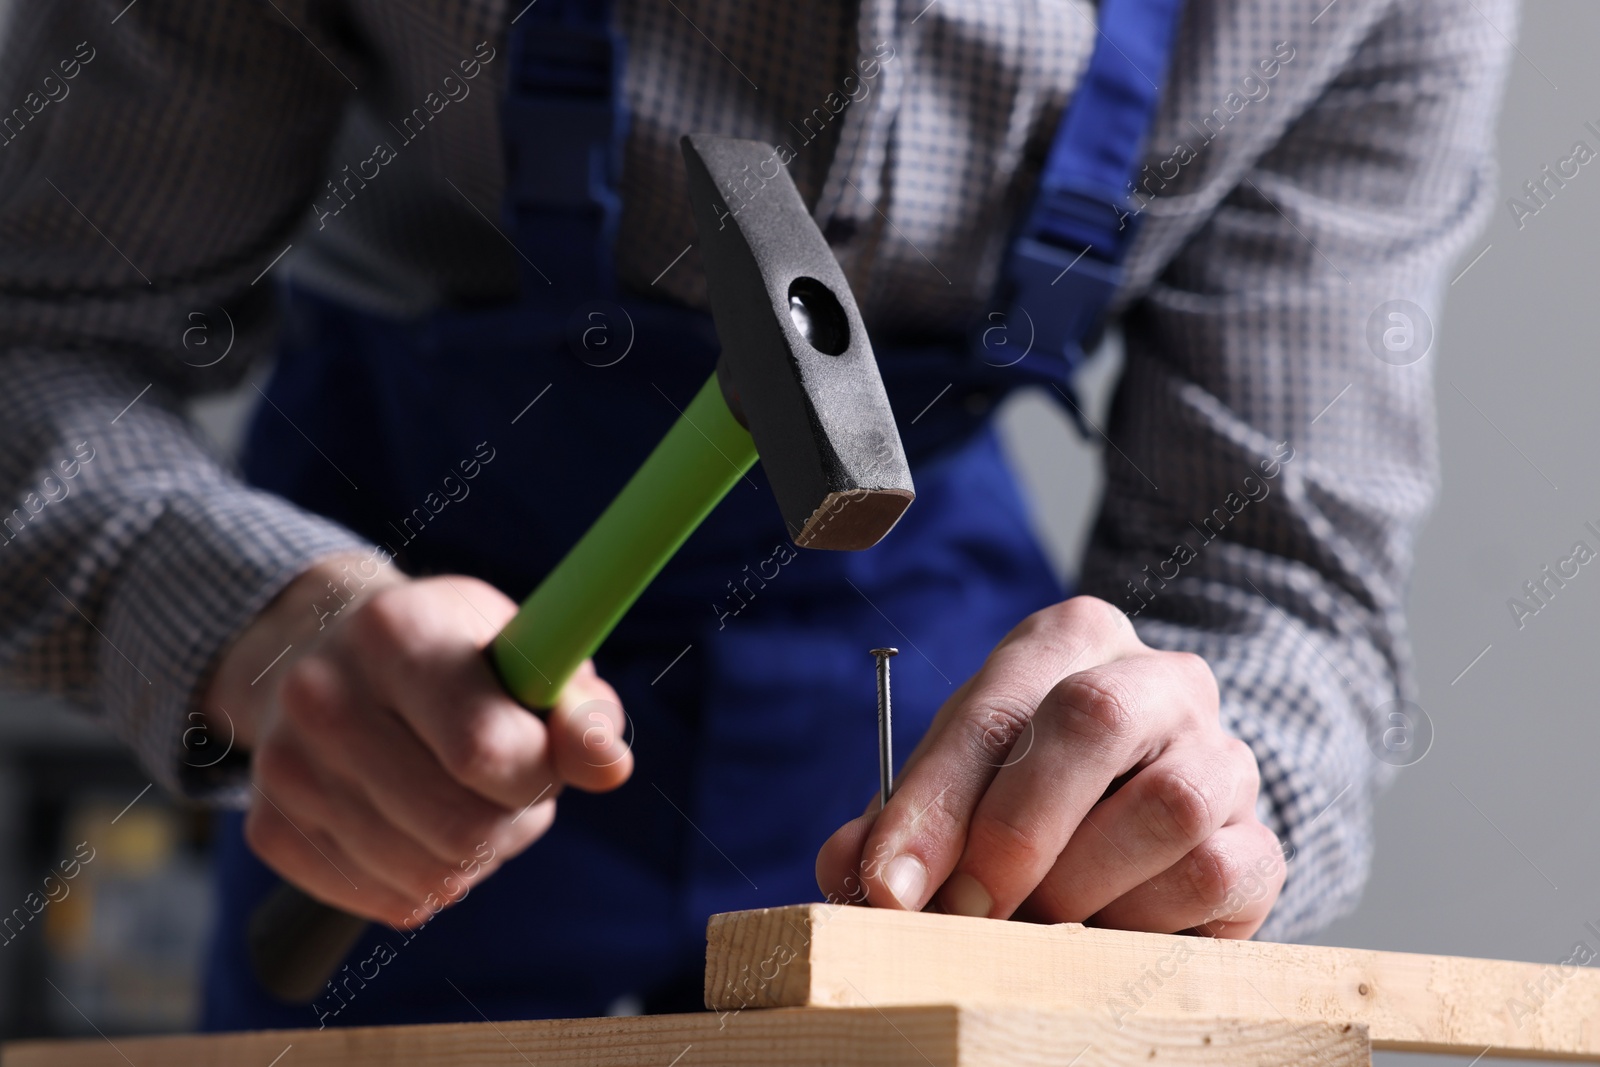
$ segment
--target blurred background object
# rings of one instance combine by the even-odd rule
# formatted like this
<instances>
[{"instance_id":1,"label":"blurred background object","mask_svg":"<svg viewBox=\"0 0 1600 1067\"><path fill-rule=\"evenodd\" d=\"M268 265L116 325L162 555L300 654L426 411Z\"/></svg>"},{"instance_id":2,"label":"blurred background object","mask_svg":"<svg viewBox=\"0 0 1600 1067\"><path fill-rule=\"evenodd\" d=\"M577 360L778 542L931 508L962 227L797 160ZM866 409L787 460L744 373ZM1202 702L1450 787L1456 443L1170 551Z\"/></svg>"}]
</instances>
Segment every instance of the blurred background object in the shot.
<instances>
[{"instance_id":1,"label":"blurred background object","mask_svg":"<svg viewBox=\"0 0 1600 1067\"><path fill-rule=\"evenodd\" d=\"M1580 0L1544 0L1526 7L1523 27L1496 27L1518 41L1499 133L1501 188L1489 226L1457 266L1434 353L1444 474L1443 494L1419 546L1411 610L1422 708L1434 731L1426 757L1409 763L1377 805L1377 851L1371 883L1359 911L1322 935L1325 944L1561 962L1581 940L1600 950L1586 923L1600 924L1600 849L1586 831L1600 814L1600 653L1600 580L1585 569L1520 628L1507 602L1570 551L1589 520L1600 526L1600 347L1595 287L1600 268L1600 172L1586 166L1531 216L1516 217L1506 200L1584 141L1600 151L1600 70L1591 53L1600 40L1600 6ZM107 1033L184 1029L195 1017L204 936L211 912L205 875L206 815L176 807L92 721L34 697L0 697L0 1037L94 1033L88 1019ZM1001 411L1008 448L1030 494L1040 535L1060 571L1074 569L1098 490L1098 440L1082 440L1046 396L1023 393ZM254 391L247 382L235 395L202 403L195 414L224 451L233 448ZM1084 372L1090 415L1100 425L1118 367L1114 339ZM1424 1066L1470 1060L1379 1054L1378 1063Z\"/></svg>"},{"instance_id":2,"label":"blurred background object","mask_svg":"<svg viewBox=\"0 0 1600 1067\"><path fill-rule=\"evenodd\" d=\"M152 1031L180 1030L193 1026L199 1002L199 963L212 908L205 851L210 818L203 812L173 805L119 746L86 717L33 698L10 697L0 702L0 914L0 1021L5 1037Z\"/></svg>"}]
</instances>

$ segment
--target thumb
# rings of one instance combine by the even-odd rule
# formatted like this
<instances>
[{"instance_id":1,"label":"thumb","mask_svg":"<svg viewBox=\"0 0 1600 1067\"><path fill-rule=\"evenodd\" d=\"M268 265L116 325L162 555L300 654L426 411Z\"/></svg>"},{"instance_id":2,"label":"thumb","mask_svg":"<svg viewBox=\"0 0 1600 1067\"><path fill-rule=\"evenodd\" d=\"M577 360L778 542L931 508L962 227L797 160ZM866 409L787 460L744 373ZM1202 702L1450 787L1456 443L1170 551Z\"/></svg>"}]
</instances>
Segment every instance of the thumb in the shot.
<instances>
[{"instance_id":1,"label":"thumb","mask_svg":"<svg viewBox=\"0 0 1600 1067\"><path fill-rule=\"evenodd\" d=\"M577 788L592 792L604 792L618 787L630 777L634 766L631 748L632 729L615 690L596 674L591 661L586 661L564 687L547 718L552 760L559 778Z\"/></svg>"}]
</instances>

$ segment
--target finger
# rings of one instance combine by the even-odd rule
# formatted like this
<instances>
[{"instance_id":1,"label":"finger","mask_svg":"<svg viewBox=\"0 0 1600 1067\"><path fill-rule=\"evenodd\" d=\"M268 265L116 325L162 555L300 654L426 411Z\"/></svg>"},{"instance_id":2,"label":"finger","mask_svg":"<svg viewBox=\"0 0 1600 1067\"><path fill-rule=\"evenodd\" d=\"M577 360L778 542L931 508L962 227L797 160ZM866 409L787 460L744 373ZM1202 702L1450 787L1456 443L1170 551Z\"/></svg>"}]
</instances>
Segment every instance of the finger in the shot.
<instances>
[{"instance_id":1,"label":"finger","mask_svg":"<svg viewBox=\"0 0 1600 1067\"><path fill-rule=\"evenodd\" d=\"M244 822L244 836L252 851L278 875L321 902L367 919L399 926L416 922L413 903L387 887L341 848L329 835L316 826L293 823L270 799L259 793Z\"/></svg>"},{"instance_id":2,"label":"finger","mask_svg":"<svg viewBox=\"0 0 1600 1067\"><path fill-rule=\"evenodd\" d=\"M473 857L480 844L488 844L498 855L511 856L523 850L547 828L538 817L514 820L516 813L494 803L456 781L434 755L396 715L372 702L360 680L349 676L329 657L312 655L294 665L286 675L279 691L281 715L318 778L304 787L326 794L326 784L338 782L360 793L385 822L404 831L439 863L454 865ZM326 815L312 820L328 824ZM318 802L332 803L325 794Z\"/></svg>"},{"instance_id":3,"label":"finger","mask_svg":"<svg viewBox=\"0 0 1600 1067\"><path fill-rule=\"evenodd\" d=\"M878 817L878 807L875 800L870 811L844 824L826 841L818 853L815 870L818 886L827 902L834 903L864 904L868 896L862 877L874 874L883 861L876 857L862 858L866 839Z\"/></svg>"},{"instance_id":4,"label":"finger","mask_svg":"<svg viewBox=\"0 0 1600 1067\"><path fill-rule=\"evenodd\" d=\"M482 879L509 854L497 851L484 840L443 860L383 815L358 787L318 767L301 740L278 731L257 752L255 768L259 792L291 826L318 830L364 871L363 880L376 882L414 907L421 907L430 895L450 903L461 898L474 882ZM492 862L484 863L485 848Z\"/></svg>"},{"instance_id":5,"label":"finger","mask_svg":"<svg viewBox=\"0 0 1600 1067\"><path fill-rule=\"evenodd\" d=\"M350 631L365 678L382 703L394 709L455 780L482 797L515 812L538 799L555 781L545 724L505 694L482 650L516 607L488 585L462 578L440 579L441 585L422 582L377 594L351 622Z\"/></svg>"},{"instance_id":6,"label":"finger","mask_svg":"<svg viewBox=\"0 0 1600 1067\"><path fill-rule=\"evenodd\" d=\"M443 860L383 815L363 794L339 783L329 782L323 802L330 815L324 829L355 861L382 881L385 886L410 902L413 908L426 908L430 913L463 899L473 886L487 878L507 859L547 831L554 818L554 801L536 805L520 817L517 849L496 848L487 837ZM509 823L510 815L499 821Z\"/></svg>"},{"instance_id":7,"label":"finger","mask_svg":"<svg viewBox=\"0 0 1600 1067\"><path fill-rule=\"evenodd\" d=\"M1170 868L1224 826L1252 818L1259 781L1255 758L1243 741L1219 736L1210 744L1177 744L1140 771L1112 795L1094 806L1030 897L1035 913L1050 922L1081 922L1136 887Z\"/></svg>"},{"instance_id":8,"label":"finger","mask_svg":"<svg viewBox=\"0 0 1600 1067\"><path fill-rule=\"evenodd\" d=\"M901 770L901 778L913 771L927 754L933 742L943 728L945 720L951 716L956 709L967 706L974 686L980 679L981 671L967 679L944 701L929 727L904 759ZM991 732L997 740L1002 738L1003 732L997 723ZM994 657L1008 642L1004 639L989 656ZM1004 752L995 757L997 763L1004 763ZM870 810L877 810L876 793Z\"/></svg>"},{"instance_id":9,"label":"finger","mask_svg":"<svg viewBox=\"0 0 1600 1067\"><path fill-rule=\"evenodd\" d=\"M632 773L631 726L614 689L596 674L591 661L586 661L563 688L557 703L547 717L551 763L558 779L589 792L606 792L623 784Z\"/></svg>"},{"instance_id":10,"label":"finger","mask_svg":"<svg viewBox=\"0 0 1600 1067\"><path fill-rule=\"evenodd\" d=\"M926 739L909 760L895 792L864 844L866 853L888 857L867 883L871 904L919 911L954 867L964 848L968 820L1004 759L1003 750L996 759L995 733L1015 739L1023 733L1045 695L1064 677L1088 664L1101 663L1142 647L1123 613L1103 601L1083 596L1034 614L1020 624L990 655L965 692L944 705Z\"/></svg>"},{"instance_id":11,"label":"finger","mask_svg":"<svg viewBox=\"0 0 1600 1067\"><path fill-rule=\"evenodd\" d=\"M973 812L960 860L938 898L947 912L998 918L1008 917L1051 871L1086 815L1104 796L1114 781L1162 752L1186 735L1216 721L1215 687L1196 684L1200 672L1210 673L1199 659L1162 653L1136 656L1079 672L1061 681L1044 700L1031 723L1031 748L1001 769ZM1176 851L1151 872L1163 869L1203 838L1203 834Z\"/></svg>"},{"instance_id":12,"label":"finger","mask_svg":"<svg viewBox=\"0 0 1600 1067\"><path fill-rule=\"evenodd\" d=\"M1278 841L1266 827L1253 820L1224 827L1171 867L1100 910L1091 920L1095 926L1169 933L1193 929L1215 936L1238 938L1250 937L1267 917L1283 885L1286 869Z\"/></svg>"},{"instance_id":13,"label":"finger","mask_svg":"<svg viewBox=\"0 0 1600 1067\"><path fill-rule=\"evenodd\" d=\"M407 902L408 907L420 904L424 896L434 888L427 874L443 867L442 863L376 815L369 805L359 802L354 795L332 785L329 778L318 772L301 742L277 731L256 753L254 767L258 800L266 802L273 812L310 839L312 830L335 845L362 873L362 882L375 883Z\"/></svg>"}]
</instances>

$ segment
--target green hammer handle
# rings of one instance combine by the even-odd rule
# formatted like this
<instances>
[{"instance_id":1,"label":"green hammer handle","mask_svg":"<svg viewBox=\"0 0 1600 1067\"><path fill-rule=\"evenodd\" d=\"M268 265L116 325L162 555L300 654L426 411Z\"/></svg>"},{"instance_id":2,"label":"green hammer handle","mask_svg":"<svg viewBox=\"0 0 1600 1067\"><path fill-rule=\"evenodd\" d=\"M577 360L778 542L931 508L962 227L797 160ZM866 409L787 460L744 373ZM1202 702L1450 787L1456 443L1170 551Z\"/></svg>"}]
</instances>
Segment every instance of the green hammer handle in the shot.
<instances>
[{"instance_id":1,"label":"green hammer handle","mask_svg":"<svg viewBox=\"0 0 1600 1067\"><path fill-rule=\"evenodd\" d=\"M654 450L592 526L522 604L494 641L490 656L506 688L519 702L536 711L551 708L568 679L597 649L664 565L758 458L753 439L730 412L714 373Z\"/></svg>"}]
</instances>

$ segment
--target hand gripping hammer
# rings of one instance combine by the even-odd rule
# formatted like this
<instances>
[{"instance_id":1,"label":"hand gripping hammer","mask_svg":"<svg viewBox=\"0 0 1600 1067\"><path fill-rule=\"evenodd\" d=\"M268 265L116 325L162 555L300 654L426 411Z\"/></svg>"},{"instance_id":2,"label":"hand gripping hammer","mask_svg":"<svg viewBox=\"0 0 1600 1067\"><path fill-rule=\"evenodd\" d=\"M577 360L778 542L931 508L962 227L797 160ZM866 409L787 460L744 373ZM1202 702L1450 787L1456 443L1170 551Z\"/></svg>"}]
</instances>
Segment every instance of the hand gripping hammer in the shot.
<instances>
[{"instance_id":1,"label":"hand gripping hammer","mask_svg":"<svg viewBox=\"0 0 1600 1067\"><path fill-rule=\"evenodd\" d=\"M690 195L721 353L716 369L675 424L582 538L541 582L490 646L491 659L510 694L537 713L552 706L565 682L596 649L669 559L759 456L792 541L806 548L861 550L878 543L915 498L907 460L864 325L843 273L771 145L755 141L692 134L682 139ZM367 921L326 905L286 884L267 897L252 916L248 938L254 972L266 990L284 1001L309 1002L321 991L363 931Z\"/></svg>"}]
</instances>

